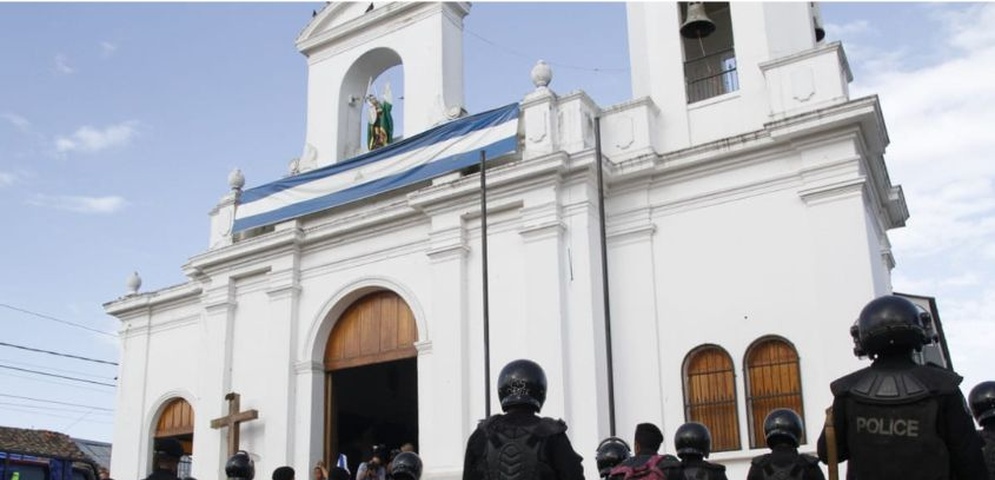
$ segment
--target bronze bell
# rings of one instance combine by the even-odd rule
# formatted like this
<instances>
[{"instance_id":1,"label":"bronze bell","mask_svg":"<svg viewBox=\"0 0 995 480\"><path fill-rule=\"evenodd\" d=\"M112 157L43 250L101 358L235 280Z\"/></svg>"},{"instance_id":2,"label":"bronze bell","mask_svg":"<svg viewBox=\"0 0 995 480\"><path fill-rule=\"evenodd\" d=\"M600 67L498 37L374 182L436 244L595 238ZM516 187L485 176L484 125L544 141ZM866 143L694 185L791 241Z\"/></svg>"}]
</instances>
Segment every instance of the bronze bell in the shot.
<instances>
[{"instance_id":1,"label":"bronze bell","mask_svg":"<svg viewBox=\"0 0 995 480\"><path fill-rule=\"evenodd\" d=\"M688 2L685 20L680 29L681 35L686 38L696 38L698 39L706 37L715 31L716 27L714 22L706 15L704 2Z\"/></svg>"},{"instance_id":2,"label":"bronze bell","mask_svg":"<svg viewBox=\"0 0 995 480\"><path fill-rule=\"evenodd\" d=\"M815 38L816 42L821 42L825 38L826 32L823 25L821 15L821 10L818 5L814 2L809 2L813 13L813 21Z\"/></svg>"}]
</instances>

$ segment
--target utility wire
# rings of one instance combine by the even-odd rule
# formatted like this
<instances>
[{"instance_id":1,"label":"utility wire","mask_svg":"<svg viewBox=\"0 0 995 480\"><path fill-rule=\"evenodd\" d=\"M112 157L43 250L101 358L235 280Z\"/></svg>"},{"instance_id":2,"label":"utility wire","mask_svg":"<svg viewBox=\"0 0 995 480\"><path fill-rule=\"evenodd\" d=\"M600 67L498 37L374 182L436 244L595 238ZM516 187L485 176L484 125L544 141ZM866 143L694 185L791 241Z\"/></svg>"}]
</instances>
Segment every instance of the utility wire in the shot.
<instances>
[{"instance_id":1,"label":"utility wire","mask_svg":"<svg viewBox=\"0 0 995 480\"><path fill-rule=\"evenodd\" d=\"M115 388L116 384L112 384L94 381L80 378L49 373L40 371L5 365L0 365L0 368L24 372L52 377L93 384Z\"/></svg>"},{"instance_id":2,"label":"utility wire","mask_svg":"<svg viewBox=\"0 0 995 480\"><path fill-rule=\"evenodd\" d=\"M22 408L37 409L47 411L54 411L73 414L80 414L82 413L100 415L113 415L113 412L97 412L90 409L83 408L81 409L72 409L64 407L57 407L42 405L33 405L20 403L0 402L0 406L5 406Z\"/></svg>"},{"instance_id":3,"label":"utility wire","mask_svg":"<svg viewBox=\"0 0 995 480\"><path fill-rule=\"evenodd\" d=\"M0 346L15 348L23 350L48 354L63 357L98 363L117 366L119 363L103 360L69 354L34 348L21 345L12 344L4 342L0 342Z\"/></svg>"},{"instance_id":4,"label":"utility wire","mask_svg":"<svg viewBox=\"0 0 995 480\"><path fill-rule=\"evenodd\" d=\"M118 378L94 374L77 370L65 369L56 368L29 362L22 362L6 358L0 357L0 362L5 362L12 365L30 368L38 368L47 371L69 374L96 379L111 380L115 380Z\"/></svg>"},{"instance_id":5,"label":"utility wire","mask_svg":"<svg viewBox=\"0 0 995 480\"><path fill-rule=\"evenodd\" d=\"M40 318L87 330L93 332L113 337L117 336L116 334L89 327L84 325L56 318L51 316L28 310L3 303L0 303L0 306L5 308L34 316Z\"/></svg>"},{"instance_id":6,"label":"utility wire","mask_svg":"<svg viewBox=\"0 0 995 480\"><path fill-rule=\"evenodd\" d=\"M79 417L73 416L59 415L51 413L43 412L39 412L28 410L19 409L14 407L7 407L3 410L6 412L9 411L13 411L30 414L36 415L40 415L57 418L67 419L71 420L75 420ZM107 421L96 419L86 419L82 421L91 423L106 424L111 424L114 422L107 420Z\"/></svg>"},{"instance_id":7,"label":"utility wire","mask_svg":"<svg viewBox=\"0 0 995 480\"><path fill-rule=\"evenodd\" d=\"M73 403L56 401L24 396L5 394L0 393L0 397L4 397L23 400L47 403L59 405L63 405L84 408L88 408L94 410L112 412L115 410L112 409L87 405L82 405Z\"/></svg>"},{"instance_id":8,"label":"utility wire","mask_svg":"<svg viewBox=\"0 0 995 480\"><path fill-rule=\"evenodd\" d=\"M603 68L568 65L557 62L547 61L549 65L561 68L571 69L598 73L617 72L626 72L630 68ZM465 32L492 46L517 56L531 60L535 60L536 56L523 53L496 43L464 27Z\"/></svg>"},{"instance_id":9,"label":"utility wire","mask_svg":"<svg viewBox=\"0 0 995 480\"><path fill-rule=\"evenodd\" d=\"M35 376L25 375L4 371L0 371L0 376L3 376L50 384L69 388L80 389L103 394L113 394L113 392L103 387L94 387L68 382L62 380L45 378L39 378Z\"/></svg>"}]
</instances>

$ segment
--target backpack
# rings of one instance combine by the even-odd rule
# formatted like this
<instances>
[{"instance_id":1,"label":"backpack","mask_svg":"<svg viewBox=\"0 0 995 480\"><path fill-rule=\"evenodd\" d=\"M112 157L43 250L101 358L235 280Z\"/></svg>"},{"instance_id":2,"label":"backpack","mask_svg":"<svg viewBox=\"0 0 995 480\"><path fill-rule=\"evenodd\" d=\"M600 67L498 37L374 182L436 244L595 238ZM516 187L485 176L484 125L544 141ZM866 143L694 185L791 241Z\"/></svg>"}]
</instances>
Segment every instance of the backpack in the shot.
<instances>
[{"instance_id":1,"label":"backpack","mask_svg":"<svg viewBox=\"0 0 995 480\"><path fill-rule=\"evenodd\" d=\"M666 480L666 476L663 471L658 465L663 461L665 457L661 455L654 455L648 459L645 463L636 466L621 464L613 468L609 474L609 478L624 480Z\"/></svg>"}]
</instances>

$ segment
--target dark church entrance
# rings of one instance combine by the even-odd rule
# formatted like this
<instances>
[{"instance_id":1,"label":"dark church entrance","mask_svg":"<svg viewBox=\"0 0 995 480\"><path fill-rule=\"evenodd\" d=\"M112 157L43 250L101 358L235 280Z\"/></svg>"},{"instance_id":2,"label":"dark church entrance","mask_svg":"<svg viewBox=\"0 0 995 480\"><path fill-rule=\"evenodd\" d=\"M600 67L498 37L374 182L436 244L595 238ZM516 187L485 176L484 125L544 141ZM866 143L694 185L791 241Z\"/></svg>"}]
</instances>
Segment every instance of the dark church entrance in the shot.
<instances>
[{"instance_id":1,"label":"dark church entrance","mask_svg":"<svg viewBox=\"0 0 995 480\"><path fill-rule=\"evenodd\" d=\"M395 449L406 443L413 443L417 449L418 432L417 427L418 414L417 395L417 359L406 359L397 361L339 370L331 373L333 400L336 407L335 425L340 452L346 454L350 464L350 471L355 472L360 462L370 457L372 444L384 444L390 449Z\"/></svg>"},{"instance_id":2,"label":"dark church entrance","mask_svg":"<svg viewBox=\"0 0 995 480\"><path fill-rule=\"evenodd\" d=\"M406 442L418 447L417 352L414 346L417 336L417 329L410 307L396 294L389 291L378 291L366 295L355 301L339 318L330 334L325 354L326 383L325 434L324 455L329 466L335 466L338 452L348 457L350 470L354 476L360 463L370 458L374 444L384 444L389 449L397 449Z\"/></svg>"}]
</instances>

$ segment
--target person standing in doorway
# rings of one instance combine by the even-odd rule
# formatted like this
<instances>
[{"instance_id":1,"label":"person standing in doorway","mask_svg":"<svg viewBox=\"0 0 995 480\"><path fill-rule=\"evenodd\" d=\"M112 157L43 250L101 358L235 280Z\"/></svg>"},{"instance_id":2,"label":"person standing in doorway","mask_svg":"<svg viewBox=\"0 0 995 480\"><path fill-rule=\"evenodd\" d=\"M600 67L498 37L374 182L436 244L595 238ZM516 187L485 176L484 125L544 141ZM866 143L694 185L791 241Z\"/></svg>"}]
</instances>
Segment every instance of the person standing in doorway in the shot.
<instances>
[{"instance_id":1,"label":"person standing in doorway","mask_svg":"<svg viewBox=\"0 0 995 480\"><path fill-rule=\"evenodd\" d=\"M504 413L493 415L480 423L468 440L464 459L463 480L584 480L582 458L574 451L566 434L567 426L563 421L537 416L546 400L547 382L543 368L531 360L521 359L508 363L500 372L497 383L499 400Z\"/></svg>"},{"instance_id":2,"label":"person standing in doorway","mask_svg":"<svg viewBox=\"0 0 995 480\"><path fill-rule=\"evenodd\" d=\"M386 480L387 475L386 464L389 453L385 445L374 445L371 458L366 462L361 463L357 470L356 480Z\"/></svg>"},{"instance_id":3,"label":"person standing in doorway","mask_svg":"<svg viewBox=\"0 0 995 480\"><path fill-rule=\"evenodd\" d=\"M180 442L172 438L164 438L155 440L153 460L154 468L152 472L145 480L178 480L177 469L180 459L185 453Z\"/></svg>"}]
</instances>

